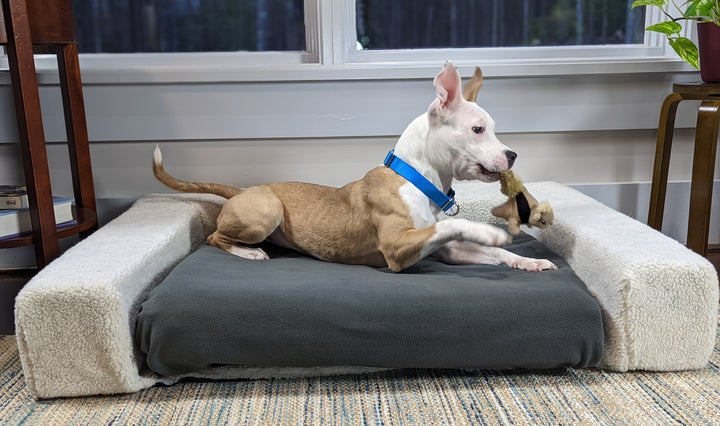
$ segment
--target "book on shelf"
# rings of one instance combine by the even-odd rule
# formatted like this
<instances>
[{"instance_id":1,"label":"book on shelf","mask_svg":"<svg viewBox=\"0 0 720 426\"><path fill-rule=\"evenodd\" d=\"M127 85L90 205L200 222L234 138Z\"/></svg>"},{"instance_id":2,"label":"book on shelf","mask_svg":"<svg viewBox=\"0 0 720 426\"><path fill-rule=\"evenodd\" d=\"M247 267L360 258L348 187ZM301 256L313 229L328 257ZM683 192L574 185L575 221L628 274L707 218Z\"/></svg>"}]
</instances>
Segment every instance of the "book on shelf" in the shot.
<instances>
[{"instance_id":1,"label":"book on shelf","mask_svg":"<svg viewBox=\"0 0 720 426\"><path fill-rule=\"evenodd\" d=\"M28 208L22 209L12 209L0 210L0 240L4 240L31 233L32 231L32 223L30 217L30 213ZM58 197L53 197L54 210L55 218L58 229L60 229L77 224L72 212L72 205L74 200L72 198Z\"/></svg>"},{"instance_id":2,"label":"book on shelf","mask_svg":"<svg viewBox=\"0 0 720 426\"><path fill-rule=\"evenodd\" d=\"M22 185L0 185L0 210L9 209L23 209L29 207L26 186Z\"/></svg>"}]
</instances>

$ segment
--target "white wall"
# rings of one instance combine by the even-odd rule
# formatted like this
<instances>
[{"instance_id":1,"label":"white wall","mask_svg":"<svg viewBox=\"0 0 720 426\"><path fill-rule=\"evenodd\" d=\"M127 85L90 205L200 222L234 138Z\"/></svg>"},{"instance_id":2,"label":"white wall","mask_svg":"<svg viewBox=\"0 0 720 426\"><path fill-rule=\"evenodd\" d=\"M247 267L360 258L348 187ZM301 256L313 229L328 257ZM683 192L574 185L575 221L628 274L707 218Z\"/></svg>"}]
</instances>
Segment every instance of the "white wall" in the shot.
<instances>
[{"instance_id":1,"label":"white wall","mask_svg":"<svg viewBox=\"0 0 720 426\"><path fill-rule=\"evenodd\" d=\"M157 143L162 146L168 171L182 179L219 182L243 186L281 180L299 180L338 186L362 176L368 169L379 164L406 124L424 111L433 98L432 72L425 78L357 80L328 78L312 81L216 82L191 84L175 83L112 83L89 72L84 88L97 196L104 216L111 216L132 199L147 193L167 191L153 179L150 166L153 146ZM620 210L645 221L652 168L656 128L661 101L671 91L672 81L695 80L695 73L643 73L513 78L487 78L479 101L495 118L500 139L519 153L515 171L526 181L552 180L569 184ZM683 242L687 218L687 203L683 199L690 176L696 102L684 102L680 105L670 175L670 189L665 232ZM72 193L64 138L59 92L51 73L41 76L45 126L54 192L60 196ZM10 183L23 181L8 75L0 75L0 182ZM23 250L0 250L0 266L25 263ZM720 233L713 228L710 242L720 242ZM462 71L469 77L471 67Z\"/></svg>"}]
</instances>

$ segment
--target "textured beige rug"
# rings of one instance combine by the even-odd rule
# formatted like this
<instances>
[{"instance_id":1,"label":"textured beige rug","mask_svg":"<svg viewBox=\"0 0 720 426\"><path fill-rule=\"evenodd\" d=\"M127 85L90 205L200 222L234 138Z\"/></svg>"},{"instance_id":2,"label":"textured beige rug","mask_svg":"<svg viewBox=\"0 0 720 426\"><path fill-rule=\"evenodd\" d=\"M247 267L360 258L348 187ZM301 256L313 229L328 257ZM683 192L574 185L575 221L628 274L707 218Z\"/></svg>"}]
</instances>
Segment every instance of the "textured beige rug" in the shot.
<instances>
[{"instance_id":1,"label":"textured beige rug","mask_svg":"<svg viewBox=\"0 0 720 426\"><path fill-rule=\"evenodd\" d=\"M699 371L664 373L614 373L592 370L469 372L447 371L399 371L357 376L284 380L201 382L185 382L169 387L155 387L135 394L106 397L37 400L26 391L14 336L0 337L0 424L93 424L173 425L222 424L399 424L436 425L485 424L720 424L720 339L708 368Z\"/></svg>"}]
</instances>

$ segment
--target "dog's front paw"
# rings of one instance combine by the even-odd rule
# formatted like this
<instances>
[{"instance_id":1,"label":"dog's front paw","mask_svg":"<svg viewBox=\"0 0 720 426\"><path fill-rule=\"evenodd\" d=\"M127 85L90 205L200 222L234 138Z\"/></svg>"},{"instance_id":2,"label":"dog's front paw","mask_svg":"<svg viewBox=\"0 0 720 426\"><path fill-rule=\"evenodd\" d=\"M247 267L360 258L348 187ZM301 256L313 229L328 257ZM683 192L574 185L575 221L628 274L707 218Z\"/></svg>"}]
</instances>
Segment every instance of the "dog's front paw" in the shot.
<instances>
[{"instance_id":1,"label":"dog's front paw","mask_svg":"<svg viewBox=\"0 0 720 426\"><path fill-rule=\"evenodd\" d=\"M527 271L536 272L546 270L556 270L558 269L556 265L550 261L546 259L523 258L519 258L514 262L510 265L514 268Z\"/></svg>"}]
</instances>

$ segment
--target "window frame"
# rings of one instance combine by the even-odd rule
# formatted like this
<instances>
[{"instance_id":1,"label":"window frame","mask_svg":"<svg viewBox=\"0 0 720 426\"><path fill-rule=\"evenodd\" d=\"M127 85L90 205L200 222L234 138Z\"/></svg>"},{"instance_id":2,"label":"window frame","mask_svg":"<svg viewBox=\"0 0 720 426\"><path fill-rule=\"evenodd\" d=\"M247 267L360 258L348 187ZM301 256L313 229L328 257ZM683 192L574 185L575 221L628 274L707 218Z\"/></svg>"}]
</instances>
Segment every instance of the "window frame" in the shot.
<instances>
[{"instance_id":1,"label":"window frame","mask_svg":"<svg viewBox=\"0 0 720 426\"><path fill-rule=\"evenodd\" d=\"M470 75L475 65L482 67L486 77L533 77L542 76L694 71L694 69L676 56L663 36L655 33L645 32L644 44L622 45L599 45L524 47L382 50L356 51L355 0L305 0L306 52L209 52L181 53L81 54L80 59L84 82L91 84L246 82L279 81L425 78L436 70L438 64L450 59L458 65L463 75ZM40 73L56 70L55 59L49 55L36 55L36 67ZM664 18L658 8L647 8L645 16L645 26L659 22ZM683 36L695 39L695 25L685 25ZM55 78L40 75L40 83L52 83ZM0 67L7 68L7 57L0 57Z\"/></svg>"}]
</instances>

